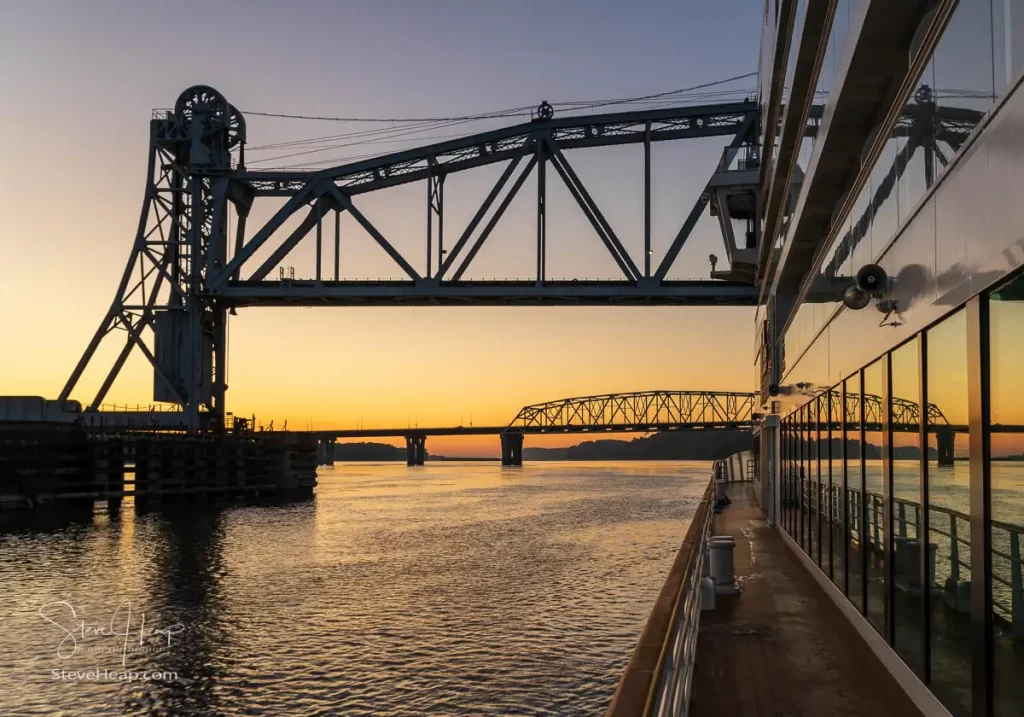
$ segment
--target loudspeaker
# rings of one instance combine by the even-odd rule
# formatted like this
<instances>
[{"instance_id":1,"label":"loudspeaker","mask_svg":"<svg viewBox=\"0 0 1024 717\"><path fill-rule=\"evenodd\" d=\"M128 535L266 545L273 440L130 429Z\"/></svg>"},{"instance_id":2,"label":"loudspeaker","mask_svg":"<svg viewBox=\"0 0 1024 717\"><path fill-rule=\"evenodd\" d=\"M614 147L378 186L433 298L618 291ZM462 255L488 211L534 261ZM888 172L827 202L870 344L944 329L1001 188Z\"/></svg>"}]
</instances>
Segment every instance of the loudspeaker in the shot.
<instances>
[{"instance_id":1,"label":"loudspeaker","mask_svg":"<svg viewBox=\"0 0 1024 717\"><path fill-rule=\"evenodd\" d=\"M885 291L887 280L887 275L884 269L876 264L867 264L858 271L856 278L856 284L858 288L872 296L877 296Z\"/></svg>"}]
</instances>

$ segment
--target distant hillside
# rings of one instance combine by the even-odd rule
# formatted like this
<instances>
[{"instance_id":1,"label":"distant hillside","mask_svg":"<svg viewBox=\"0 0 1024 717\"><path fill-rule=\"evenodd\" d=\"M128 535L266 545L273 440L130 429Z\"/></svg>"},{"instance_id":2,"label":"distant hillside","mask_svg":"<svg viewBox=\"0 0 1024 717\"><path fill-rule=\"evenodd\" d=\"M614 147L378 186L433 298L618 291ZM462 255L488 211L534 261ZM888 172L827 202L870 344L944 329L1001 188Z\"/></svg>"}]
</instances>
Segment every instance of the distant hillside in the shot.
<instances>
[{"instance_id":1,"label":"distant hillside","mask_svg":"<svg viewBox=\"0 0 1024 717\"><path fill-rule=\"evenodd\" d=\"M407 457L405 448L392 446L387 444L369 442L365 443L336 443L334 456L336 461L405 461Z\"/></svg>"},{"instance_id":2,"label":"distant hillside","mask_svg":"<svg viewBox=\"0 0 1024 717\"><path fill-rule=\"evenodd\" d=\"M523 455L525 460L710 460L724 458L734 453L752 448L752 437L749 431L681 431L659 433L630 440L618 440L606 439L582 442L577 445L565 448L524 448Z\"/></svg>"}]
</instances>

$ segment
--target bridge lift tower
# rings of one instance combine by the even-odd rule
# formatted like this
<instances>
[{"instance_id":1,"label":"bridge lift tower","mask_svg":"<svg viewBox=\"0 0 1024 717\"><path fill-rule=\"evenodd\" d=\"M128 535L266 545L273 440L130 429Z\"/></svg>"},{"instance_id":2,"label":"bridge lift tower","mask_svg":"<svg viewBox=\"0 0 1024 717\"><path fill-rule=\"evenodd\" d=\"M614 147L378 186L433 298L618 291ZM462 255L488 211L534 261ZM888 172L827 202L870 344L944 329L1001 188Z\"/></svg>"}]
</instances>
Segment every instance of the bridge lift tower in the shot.
<instances>
[{"instance_id":1,"label":"bridge lift tower","mask_svg":"<svg viewBox=\"0 0 1024 717\"><path fill-rule=\"evenodd\" d=\"M174 423L194 431L222 429L225 415L227 319L235 308L264 305L317 306L396 305L753 305L757 300L752 261L757 257L759 152L756 145L757 105L753 101L653 109L557 118L545 102L530 122L316 171L246 170L244 154L246 127L243 115L214 88L195 85L180 95L172 111L156 111L151 122L146 188L133 249L113 301L59 396L67 401L104 339L119 334L124 341L89 407L97 411L130 354L137 348L154 368L154 401L178 406ZM731 138L714 173L658 263L651 264L651 145L660 141L717 136ZM567 158L565 149L643 144L645 164L644 257L639 263L631 257ZM549 166L564 184L594 230L596 237L621 271L623 278L554 280L547 275L546 186ZM531 172L537 180L536 277L510 281L463 279L464 273ZM360 194L417 181L426 183L425 264L402 255L355 205ZM407 278L384 281L344 281L339 274L339 216L346 211L394 261ZM505 170L454 243L444 246L444 179L451 173L504 162ZM721 224L730 270L713 274L713 280L678 281L667 276L699 218L709 207ZM293 249L312 233L316 242L316 275L308 279L273 278L273 272ZM247 239L246 220L259 197L287 198L285 204ZM325 262L331 243L323 228L334 226L333 277ZM278 231L291 216L304 211L302 221L291 231ZM739 242L731 231L734 219L749 226ZM260 262L252 256L261 249L270 256ZM235 237L228 236L233 215Z\"/></svg>"}]
</instances>

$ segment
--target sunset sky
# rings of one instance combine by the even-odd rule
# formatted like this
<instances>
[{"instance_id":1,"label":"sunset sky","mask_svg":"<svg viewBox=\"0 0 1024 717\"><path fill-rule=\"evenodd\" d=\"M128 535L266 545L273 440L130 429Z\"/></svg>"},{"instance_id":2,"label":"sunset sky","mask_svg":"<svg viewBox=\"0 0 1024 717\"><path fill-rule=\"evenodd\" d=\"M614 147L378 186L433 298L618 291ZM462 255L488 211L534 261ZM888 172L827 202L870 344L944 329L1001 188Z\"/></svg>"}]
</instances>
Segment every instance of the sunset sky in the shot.
<instances>
[{"instance_id":1,"label":"sunset sky","mask_svg":"<svg viewBox=\"0 0 1024 717\"><path fill-rule=\"evenodd\" d=\"M212 84L241 110L333 116L451 116L552 102L647 95L739 75L756 70L761 18L760 6L734 0L700 11L680 2L579 2L294 2L153 3L125 2L41 2L0 8L0 89L6 101L0 121L0 214L1 312L0 393L56 397L108 306L131 247L143 192L150 110L172 106L180 91L193 84ZM397 308L311 309L244 309L230 321L228 410L296 428L365 427L505 423L525 404L576 395L661 388L751 390L753 383L752 311L746 309L602 308ZM634 257L642 265L642 148L635 146L571 152L568 157ZM654 149L654 251L658 261L711 172L727 138L661 144ZM552 171L549 175L548 265L551 278L614 277L614 264ZM473 278L525 277L534 264L534 182L528 182L474 265ZM403 253L424 260L423 183L361 197L358 206ZM446 236L456 238L502 167L453 175L446 187ZM249 146L356 131L366 125L306 122L249 116ZM378 279L397 275L388 258L346 219L343 223L345 277ZM258 165L255 160L279 156L270 150L246 155L252 167L389 152L459 133L498 126L492 122ZM709 252L724 256L716 224L706 217L675 265L674 278L707 276ZM106 401L133 404L151 401L152 374L143 356L133 357ZM427 448L436 453L494 455L496 438L431 439ZM116 346L100 353L73 397L89 402ZM302 277L313 263L311 247L301 247L285 261ZM250 227L271 214L277 205L267 199L250 218ZM578 441L572 437L527 445L561 445ZM754 88L753 78L729 88Z\"/></svg>"}]
</instances>

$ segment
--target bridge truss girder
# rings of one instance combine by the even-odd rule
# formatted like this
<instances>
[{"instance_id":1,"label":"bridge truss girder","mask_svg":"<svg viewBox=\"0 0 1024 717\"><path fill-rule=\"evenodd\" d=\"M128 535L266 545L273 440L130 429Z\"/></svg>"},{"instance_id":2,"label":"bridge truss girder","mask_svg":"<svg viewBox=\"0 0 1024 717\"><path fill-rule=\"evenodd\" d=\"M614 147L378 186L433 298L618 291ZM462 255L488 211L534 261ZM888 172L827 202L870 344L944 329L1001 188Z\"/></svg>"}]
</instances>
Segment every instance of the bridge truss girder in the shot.
<instances>
[{"instance_id":1,"label":"bridge truss girder","mask_svg":"<svg viewBox=\"0 0 1024 717\"><path fill-rule=\"evenodd\" d=\"M730 137L729 148L748 146L755 140L757 105L750 102L659 109L535 121L315 172L253 171L244 168L245 123L242 115L212 88L197 86L182 94L173 112L162 112L152 120L147 183L135 243L113 302L59 397L68 399L105 338L123 330L125 341L89 407L98 409L131 352L138 349L154 367L154 400L182 406L185 424L192 430L223 425L225 413L227 316L236 307L261 305L608 304L752 305L758 297L753 285L732 281L673 281L666 277L710 197L703 193L656 267L651 262L651 146L658 142L699 137ZM643 144L645 160L644 258L639 262L631 256L565 155L566 149ZM563 183L623 276L613 280L551 281L546 271L548 177ZM468 280L465 273L520 189L531 176L537 182L536 231L536 275L530 279L511 281ZM361 194L416 181L425 182L425 271L422 275L357 206ZM348 213L397 264L405 278L385 281L345 281L340 278L339 237L341 213ZM503 173L454 243L445 247L444 184L449 174L505 161ZM272 274L301 242L316 241L316 271L310 280ZM282 207L250 235L246 225L254 203L264 197L287 198ZM334 218L333 271L325 265L328 230ZM287 233L282 226L296 214L303 218ZM227 236L234 217L235 233Z\"/></svg>"},{"instance_id":2,"label":"bridge truss girder","mask_svg":"<svg viewBox=\"0 0 1024 717\"><path fill-rule=\"evenodd\" d=\"M753 141L757 108L752 102L640 111L531 122L315 172L237 171L232 180L245 184L253 196L288 197L288 201L244 244L239 233L233 259L206 279L206 291L232 307L273 304L362 305L631 303L636 304L752 304L756 295L749 283L730 281L672 281L666 277L709 200L703 192L657 266L651 266L650 185L651 144L664 141L712 136L730 136L732 149ZM643 262L632 258L565 154L566 149L642 143L645 149L645 214ZM608 281L551 281L546 272L547 244L546 210L548 178L563 183L621 273L621 278ZM530 178L537 183L535 275L523 281L466 280L464 276L509 206ZM418 181L425 182L425 275L413 268L418 262L401 253L356 205L360 194ZM339 273L340 213L347 212L394 261L404 278L384 281L344 281ZM453 244L445 246L444 181L450 174L496 163L505 163L505 169ZM316 275L305 279L271 278L271 272L308 236L316 234ZM277 232L291 216L306 211L304 221L286 237ZM333 275L323 260L333 226ZM271 249L271 256L257 266L253 254Z\"/></svg>"},{"instance_id":3,"label":"bridge truss girder","mask_svg":"<svg viewBox=\"0 0 1024 717\"><path fill-rule=\"evenodd\" d=\"M649 430L653 431L682 426L698 429L722 429L751 427L753 421L754 393L695 391L647 391L571 398L523 407L509 425L507 430L531 433L591 430Z\"/></svg>"}]
</instances>

